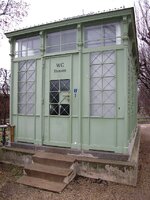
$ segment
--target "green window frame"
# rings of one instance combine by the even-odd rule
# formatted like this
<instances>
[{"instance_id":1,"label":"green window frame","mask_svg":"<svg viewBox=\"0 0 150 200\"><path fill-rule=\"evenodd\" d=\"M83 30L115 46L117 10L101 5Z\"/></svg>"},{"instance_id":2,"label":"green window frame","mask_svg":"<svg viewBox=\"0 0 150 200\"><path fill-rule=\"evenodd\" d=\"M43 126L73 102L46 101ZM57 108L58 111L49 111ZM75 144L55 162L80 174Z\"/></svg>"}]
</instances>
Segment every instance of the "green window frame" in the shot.
<instances>
[{"instance_id":1,"label":"green window frame","mask_svg":"<svg viewBox=\"0 0 150 200\"><path fill-rule=\"evenodd\" d=\"M95 48L99 47L104 46L118 45L121 44L121 30L120 23L110 23L112 24L107 24L91 26L88 26L84 28L84 47L87 48Z\"/></svg>"},{"instance_id":2,"label":"green window frame","mask_svg":"<svg viewBox=\"0 0 150 200\"><path fill-rule=\"evenodd\" d=\"M36 56L40 55L40 36L32 36L34 37L29 37L21 39L16 40L15 47L15 58L26 57L32 56Z\"/></svg>"},{"instance_id":3,"label":"green window frame","mask_svg":"<svg viewBox=\"0 0 150 200\"><path fill-rule=\"evenodd\" d=\"M27 60L25 61L20 61L18 64L18 114L25 115L34 115L35 113L35 101L36 83L36 61L34 60Z\"/></svg>"},{"instance_id":4,"label":"green window frame","mask_svg":"<svg viewBox=\"0 0 150 200\"><path fill-rule=\"evenodd\" d=\"M116 55L115 51L111 50L112 51L95 52L91 53L90 56L90 116L92 116L104 118L115 118L116 114Z\"/></svg>"},{"instance_id":5,"label":"green window frame","mask_svg":"<svg viewBox=\"0 0 150 200\"><path fill-rule=\"evenodd\" d=\"M77 46L77 30L75 29L68 29L70 30L66 30L57 32L48 33L46 37L46 53L52 53L68 51L76 50Z\"/></svg>"}]
</instances>

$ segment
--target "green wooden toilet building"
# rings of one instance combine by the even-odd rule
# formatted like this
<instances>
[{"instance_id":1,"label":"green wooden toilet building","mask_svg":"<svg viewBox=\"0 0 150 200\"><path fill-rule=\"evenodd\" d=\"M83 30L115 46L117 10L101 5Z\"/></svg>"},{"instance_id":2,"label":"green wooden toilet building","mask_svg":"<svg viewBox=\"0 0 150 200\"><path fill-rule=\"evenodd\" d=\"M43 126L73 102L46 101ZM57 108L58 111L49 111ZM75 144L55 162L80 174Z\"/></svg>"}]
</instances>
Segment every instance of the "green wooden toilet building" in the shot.
<instances>
[{"instance_id":1,"label":"green wooden toilet building","mask_svg":"<svg viewBox=\"0 0 150 200\"><path fill-rule=\"evenodd\" d=\"M10 116L11 124L15 125L15 143L24 143L42 146L61 147L83 151L89 150L102 151L117 153L124 155L129 155L131 154L137 132L137 121L136 117L137 111L137 83L138 55L134 12L134 8L127 8L100 13L84 15L66 19L28 28L17 30L6 34L10 41L11 49L11 109Z\"/></svg>"}]
</instances>

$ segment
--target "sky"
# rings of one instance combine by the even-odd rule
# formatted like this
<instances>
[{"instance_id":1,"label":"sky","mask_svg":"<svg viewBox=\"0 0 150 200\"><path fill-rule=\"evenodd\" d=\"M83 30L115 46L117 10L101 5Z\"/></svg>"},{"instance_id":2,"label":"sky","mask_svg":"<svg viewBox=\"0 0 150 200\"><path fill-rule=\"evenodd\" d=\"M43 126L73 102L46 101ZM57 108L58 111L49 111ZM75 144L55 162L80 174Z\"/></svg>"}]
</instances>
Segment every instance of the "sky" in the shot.
<instances>
[{"instance_id":1,"label":"sky","mask_svg":"<svg viewBox=\"0 0 150 200\"><path fill-rule=\"evenodd\" d=\"M23 21L16 29L28 27L44 23L53 21L69 17L71 17L84 14L93 13L100 11L101 12L105 10L110 10L116 8L120 8L124 6L127 8L128 7L133 7L134 5L134 0L123 0L125 1L119 0L73 0L75 1L67 0L53 0L55 1L47 0L23 0L30 4L28 12L28 15ZM3 68L10 69L10 57L9 55L10 51L8 39L4 38L0 40L0 68Z\"/></svg>"}]
</instances>

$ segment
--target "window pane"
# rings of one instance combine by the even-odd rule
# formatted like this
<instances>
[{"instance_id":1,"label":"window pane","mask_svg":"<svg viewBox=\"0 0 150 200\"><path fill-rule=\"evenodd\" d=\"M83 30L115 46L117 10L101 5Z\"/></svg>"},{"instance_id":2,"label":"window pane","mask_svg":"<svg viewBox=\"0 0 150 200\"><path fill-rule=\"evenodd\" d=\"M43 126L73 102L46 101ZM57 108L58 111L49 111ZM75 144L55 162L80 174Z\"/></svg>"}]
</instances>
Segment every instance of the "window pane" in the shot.
<instances>
[{"instance_id":1,"label":"window pane","mask_svg":"<svg viewBox=\"0 0 150 200\"><path fill-rule=\"evenodd\" d=\"M103 67L103 76L115 76L115 64L104 64Z\"/></svg>"},{"instance_id":2,"label":"window pane","mask_svg":"<svg viewBox=\"0 0 150 200\"><path fill-rule=\"evenodd\" d=\"M21 92L25 93L26 91L26 82L19 82L18 87L19 92Z\"/></svg>"},{"instance_id":3,"label":"window pane","mask_svg":"<svg viewBox=\"0 0 150 200\"><path fill-rule=\"evenodd\" d=\"M27 93L27 104L30 104L35 102L35 94L33 93Z\"/></svg>"},{"instance_id":4,"label":"window pane","mask_svg":"<svg viewBox=\"0 0 150 200\"><path fill-rule=\"evenodd\" d=\"M110 103L108 104L112 103L115 104L116 98L115 94L116 95L115 91L103 91L103 103Z\"/></svg>"},{"instance_id":5,"label":"window pane","mask_svg":"<svg viewBox=\"0 0 150 200\"><path fill-rule=\"evenodd\" d=\"M104 104L103 107L103 115L104 117L108 117L109 118L110 117L111 118L115 117L116 113L115 109L116 109L115 105L113 104Z\"/></svg>"},{"instance_id":6,"label":"window pane","mask_svg":"<svg viewBox=\"0 0 150 200\"><path fill-rule=\"evenodd\" d=\"M51 53L60 52L60 46L53 46L51 47L47 47L46 49L46 53Z\"/></svg>"},{"instance_id":7,"label":"window pane","mask_svg":"<svg viewBox=\"0 0 150 200\"><path fill-rule=\"evenodd\" d=\"M108 24L110 25L106 25L103 27L104 31L104 46L116 44L116 26L114 25Z\"/></svg>"},{"instance_id":8,"label":"window pane","mask_svg":"<svg viewBox=\"0 0 150 200\"><path fill-rule=\"evenodd\" d=\"M18 80L24 82L22 81L26 81L26 72L20 72L18 75Z\"/></svg>"},{"instance_id":9,"label":"window pane","mask_svg":"<svg viewBox=\"0 0 150 200\"><path fill-rule=\"evenodd\" d=\"M91 64L101 64L102 62L102 53L98 53L100 52L96 53L98 52L94 53L91 53L91 59L90 57L91 61Z\"/></svg>"},{"instance_id":10,"label":"window pane","mask_svg":"<svg viewBox=\"0 0 150 200\"><path fill-rule=\"evenodd\" d=\"M98 77L99 78L91 78L91 82L90 87L91 85L90 89L93 90L102 90L102 78Z\"/></svg>"},{"instance_id":11,"label":"window pane","mask_svg":"<svg viewBox=\"0 0 150 200\"><path fill-rule=\"evenodd\" d=\"M18 102L21 104L25 104L26 102L26 93L19 93L18 98Z\"/></svg>"},{"instance_id":12,"label":"window pane","mask_svg":"<svg viewBox=\"0 0 150 200\"><path fill-rule=\"evenodd\" d=\"M36 65L35 60L29 60L27 63L27 69L29 70L33 70L31 71L35 70L35 63Z\"/></svg>"},{"instance_id":13,"label":"window pane","mask_svg":"<svg viewBox=\"0 0 150 200\"><path fill-rule=\"evenodd\" d=\"M65 31L62 31L61 34L61 43L63 44L67 43L68 44L77 42L76 41L76 30L69 30Z\"/></svg>"},{"instance_id":14,"label":"window pane","mask_svg":"<svg viewBox=\"0 0 150 200\"><path fill-rule=\"evenodd\" d=\"M61 45L61 51L65 51L74 50L76 49L76 44L66 44L64 45L65 44Z\"/></svg>"},{"instance_id":15,"label":"window pane","mask_svg":"<svg viewBox=\"0 0 150 200\"><path fill-rule=\"evenodd\" d=\"M90 112L91 116L108 117L115 117L116 111L116 76L115 67L116 69L115 62L115 51L103 51L105 52L95 53L91 53L90 72Z\"/></svg>"},{"instance_id":16,"label":"window pane","mask_svg":"<svg viewBox=\"0 0 150 200\"><path fill-rule=\"evenodd\" d=\"M26 62L22 61L24 62L20 62L18 67L18 71L26 71Z\"/></svg>"},{"instance_id":17,"label":"window pane","mask_svg":"<svg viewBox=\"0 0 150 200\"><path fill-rule=\"evenodd\" d=\"M58 103L59 101L59 93L57 92L51 92L50 95L50 103Z\"/></svg>"},{"instance_id":18,"label":"window pane","mask_svg":"<svg viewBox=\"0 0 150 200\"><path fill-rule=\"evenodd\" d=\"M28 82L26 83L27 89L27 91L30 92L35 91L35 82Z\"/></svg>"},{"instance_id":19,"label":"window pane","mask_svg":"<svg viewBox=\"0 0 150 200\"><path fill-rule=\"evenodd\" d=\"M61 104L60 107L60 115L69 115L70 113L70 105L68 104Z\"/></svg>"},{"instance_id":20,"label":"window pane","mask_svg":"<svg viewBox=\"0 0 150 200\"><path fill-rule=\"evenodd\" d=\"M26 38L24 39L20 39L16 41L15 50L16 57L21 57L30 56L39 55L40 53L40 38L39 36L35 36L33 37Z\"/></svg>"},{"instance_id":21,"label":"window pane","mask_svg":"<svg viewBox=\"0 0 150 200\"><path fill-rule=\"evenodd\" d=\"M101 35L102 33L101 34L101 30L100 26L93 26L85 29L85 47L97 47L101 45L101 41L100 41L102 37Z\"/></svg>"},{"instance_id":22,"label":"window pane","mask_svg":"<svg viewBox=\"0 0 150 200\"><path fill-rule=\"evenodd\" d=\"M32 115L34 113L35 109L35 105L33 104L28 104L26 110L27 115Z\"/></svg>"},{"instance_id":23,"label":"window pane","mask_svg":"<svg viewBox=\"0 0 150 200\"><path fill-rule=\"evenodd\" d=\"M115 52L113 51L107 51L103 52L103 63L115 63Z\"/></svg>"},{"instance_id":24,"label":"window pane","mask_svg":"<svg viewBox=\"0 0 150 200\"><path fill-rule=\"evenodd\" d=\"M59 113L59 105L57 104L51 104L50 107L50 115L58 115Z\"/></svg>"},{"instance_id":25,"label":"window pane","mask_svg":"<svg viewBox=\"0 0 150 200\"><path fill-rule=\"evenodd\" d=\"M114 23L111 24L101 25L86 27L84 30L84 46L87 48L91 48L103 46L113 45L120 44L121 42L120 38L121 38L120 24Z\"/></svg>"},{"instance_id":26,"label":"window pane","mask_svg":"<svg viewBox=\"0 0 150 200\"><path fill-rule=\"evenodd\" d=\"M46 46L46 53L51 53L65 51L72 50L76 49L76 29L72 29L72 30L61 31L59 32L51 33L47 35Z\"/></svg>"},{"instance_id":27,"label":"window pane","mask_svg":"<svg viewBox=\"0 0 150 200\"><path fill-rule=\"evenodd\" d=\"M18 113L21 114L25 114L26 112L26 105L24 104L19 104L18 107Z\"/></svg>"},{"instance_id":28,"label":"window pane","mask_svg":"<svg viewBox=\"0 0 150 200\"><path fill-rule=\"evenodd\" d=\"M91 93L90 100L91 104L98 104L102 103L102 92L100 91L91 91L90 95Z\"/></svg>"},{"instance_id":29,"label":"window pane","mask_svg":"<svg viewBox=\"0 0 150 200\"><path fill-rule=\"evenodd\" d=\"M62 31L61 34L61 50L63 51L72 50L76 49L76 30L69 30L65 31Z\"/></svg>"},{"instance_id":30,"label":"window pane","mask_svg":"<svg viewBox=\"0 0 150 200\"><path fill-rule=\"evenodd\" d=\"M33 49L40 49L40 39L37 37L35 37L32 42L33 42L32 47L33 45Z\"/></svg>"},{"instance_id":31,"label":"window pane","mask_svg":"<svg viewBox=\"0 0 150 200\"><path fill-rule=\"evenodd\" d=\"M116 86L115 85L115 78L113 77L106 77L108 78L103 78L103 89L106 90L115 90Z\"/></svg>"},{"instance_id":32,"label":"window pane","mask_svg":"<svg viewBox=\"0 0 150 200\"><path fill-rule=\"evenodd\" d=\"M46 46L59 46L60 44L60 32L54 32L56 33L51 33L47 35Z\"/></svg>"},{"instance_id":33,"label":"window pane","mask_svg":"<svg viewBox=\"0 0 150 200\"><path fill-rule=\"evenodd\" d=\"M50 83L50 91L59 91L59 81L57 80L51 80Z\"/></svg>"},{"instance_id":34,"label":"window pane","mask_svg":"<svg viewBox=\"0 0 150 200\"><path fill-rule=\"evenodd\" d=\"M100 104L92 104L94 105L90 105L90 114L91 116L102 117L102 105Z\"/></svg>"},{"instance_id":35,"label":"window pane","mask_svg":"<svg viewBox=\"0 0 150 200\"><path fill-rule=\"evenodd\" d=\"M69 91L70 89L70 80L60 80L60 91Z\"/></svg>"},{"instance_id":36,"label":"window pane","mask_svg":"<svg viewBox=\"0 0 150 200\"><path fill-rule=\"evenodd\" d=\"M91 77L94 77L92 78L97 77L101 77L102 75L102 65L92 65L90 68Z\"/></svg>"},{"instance_id":37,"label":"window pane","mask_svg":"<svg viewBox=\"0 0 150 200\"><path fill-rule=\"evenodd\" d=\"M31 61L27 61L19 62L18 73L18 113L21 114L26 115L30 114L34 114L35 110L35 65L35 60L29 60ZM31 70L32 68L32 72Z\"/></svg>"}]
</instances>

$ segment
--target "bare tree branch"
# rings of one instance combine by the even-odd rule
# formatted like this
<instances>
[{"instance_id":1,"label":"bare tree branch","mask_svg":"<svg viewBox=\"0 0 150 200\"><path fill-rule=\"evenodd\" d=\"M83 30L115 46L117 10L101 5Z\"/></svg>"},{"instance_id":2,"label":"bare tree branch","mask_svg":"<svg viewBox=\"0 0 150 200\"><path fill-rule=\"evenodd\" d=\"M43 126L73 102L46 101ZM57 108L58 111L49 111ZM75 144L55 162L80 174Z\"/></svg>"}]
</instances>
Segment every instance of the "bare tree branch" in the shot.
<instances>
[{"instance_id":1,"label":"bare tree branch","mask_svg":"<svg viewBox=\"0 0 150 200\"><path fill-rule=\"evenodd\" d=\"M136 6L136 15L137 21L136 23L137 27L139 50L139 62L140 66L139 73L139 79L138 83L139 89L139 106L146 114L150 115L150 106L146 106L150 104L150 4L149 0L145 0L141 1L139 0L137 5Z\"/></svg>"},{"instance_id":2,"label":"bare tree branch","mask_svg":"<svg viewBox=\"0 0 150 200\"><path fill-rule=\"evenodd\" d=\"M12 30L18 24L22 21L25 16L27 16L28 13L27 13L29 6L25 0L0 0L0 34L1 34L6 31Z\"/></svg>"}]
</instances>

